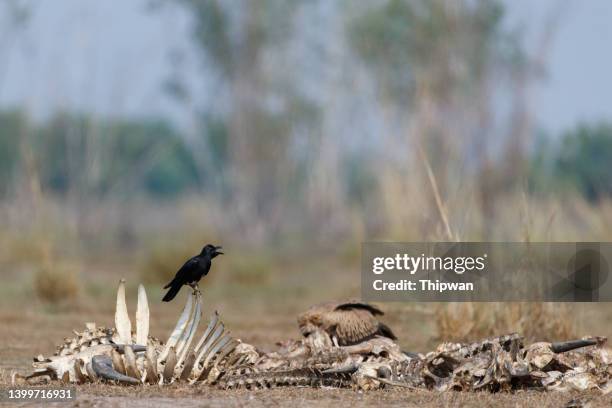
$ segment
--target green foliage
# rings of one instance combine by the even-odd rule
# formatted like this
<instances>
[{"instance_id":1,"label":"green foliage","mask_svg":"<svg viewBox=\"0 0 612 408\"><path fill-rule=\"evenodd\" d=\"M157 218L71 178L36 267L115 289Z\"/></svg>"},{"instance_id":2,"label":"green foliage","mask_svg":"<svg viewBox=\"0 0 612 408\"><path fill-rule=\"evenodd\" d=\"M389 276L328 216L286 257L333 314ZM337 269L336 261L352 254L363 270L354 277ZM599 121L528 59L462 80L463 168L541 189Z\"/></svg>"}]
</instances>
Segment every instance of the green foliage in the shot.
<instances>
[{"instance_id":1,"label":"green foliage","mask_svg":"<svg viewBox=\"0 0 612 408\"><path fill-rule=\"evenodd\" d=\"M594 200L612 196L612 125L603 123L594 125L580 125L576 128L564 134L560 151L554 161L555 175L562 180L566 180L573 184L590 200Z\"/></svg>"},{"instance_id":2,"label":"green foliage","mask_svg":"<svg viewBox=\"0 0 612 408\"><path fill-rule=\"evenodd\" d=\"M210 150L211 162L212 160L211 166L221 171L223 171L228 159L229 150L228 141L228 130L224 121L217 118L211 118L206 121L206 125L207 145Z\"/></svg>"},{"instance_id":3,"label":"green foliage","mask_svg":"<svg viewBox=\"0 0 612 408\"><path fill-rule=\"evenodd\" d=\"M193 37L195 41L207 54L212 59L221 66L224 71L230 71L232 64L232 58L230 38L228 31L228 18L226 14L218 1L212 0L199 1L197 0L179 0L184 6L190 10L194 21Z\"/></svg>"},{"instance_id":4,"label":"green foliage","mask_svg":"<svg viewBox=\"0 0 612 408\"><path fill-rule=\"evenodd\" d=\"M236 7L232 10L220 0L175 0L190 12L194 23L192 35L196 44L205 54L208 62L217 66L222 74L231 78L235 76L239 67L246 68L256 60L259 52L266 44L273 43L277 45L286 38L291 26L289 15L299 5L299 1L269 0L249 0L242 3L241 7ZM238 25L243 33L237 37L236 33ZM245 12L246 18L236 17Z\"/></svg>"},{"instance_id":5,"label":"green foliage","mask_svg":"<svg viewBox=\"0 0 612 408\"><path fill-rule=\"evenodd\" d=\"M157 196L173 196L200 186L200 178L192 155L183 142L181 135L165 122L154 120L95 120L88 116L60 114L40 126L29 126L24 116L16 112L0 113L0 194L5 193L13 178L14 171L21 159L20 140L31 144L27 147L34 153L35 162L43 188L57 194L65 194L73 190L95 197L113 194L130 194L142 192Z\"/></svg>"},{"instance_id":6,"label":"green foliage","mask_svg":"<svg viewBox=\"0 0 612 408\"><path fill-rule=\"evenodd\" d=\"M377 183L375 171L369 166L367 155L361 155L353 154L346 159L344 163L346 178L345 184L347 189L347 195L350 201L357 203L363 206L367 203L369 197L371 197L377 191Z\"/></svg>"},{"instance_id":7,"label":"green foliage","mask_svg":"<svg viewBox=\"0 0 612 408\"><path fill-rule=\"evenodd\" d=\"M388 0L381 6L372 8L358 17L348 28L352 46L367 64L373 67L392 95L398 98L413 89L416 80L438 94L447 94L457 87L464 91L473 90L488 68L495 64L517 61L519 54L514 36L502 28L503 6L498 0L483 0L459 3L436 0Z\"/></svg>"},{"instance_id":8,"label":"green foliage","mask_svg":"<svg viewBox=\"0 0 612 408\"><path fill-rule=\"evenodd\" d=\"M20 147L19 142L26 132L26 123L25 119L21 113L16 111L9 112L0 112L0 197L6 194L10 184L14 177L16 169L20 161Z\"/></svg>"},{"instance_id":9,"label":"green foliage","mask_svg":"<svg viewBox=\"0 0 612 408\"><path fill-rule=\"evenodd\" d=\"M555 169L554 160L557 154L557 147L549 137L541 132L535 135L534 147L529 160L529 168L527 174L527 186L531 194L544 193L549 193L554 190L559 188L563 189L569 187L560 185L561 183L555 175Z\"/></svg>"},{"instance_id":10,"label":"green foliage","mask_svg":"<svg viewBox=\"0 0 612 408\"><path fill-rule=\"evenodd\" d=\"M110 150L114 152L112 162L107 168L104 185L106 189L112 188L120 180L124 177L134 174L141 176L144 190L155 195L174 195L194 187L198 184L198 173L193 158L180 137L168 124L160 121L129 121L113 123L102 131L107 135Z\"/></svg>"},{"instance_id":11,"label":"green foliage","mask_svg":"<svg viewBox=\"0 0 612 408\"><path fill-rule=\"evenodd\" d=\"M562 134L558 140L542 137L536 138L536 143L531 156L528 183L531 193L549 193L555 191L577 191L590 201L612 196L612 181L609 176L612 172L612 125L604 123L597 124L582 124Z\"/></svg>"}]
</instances>

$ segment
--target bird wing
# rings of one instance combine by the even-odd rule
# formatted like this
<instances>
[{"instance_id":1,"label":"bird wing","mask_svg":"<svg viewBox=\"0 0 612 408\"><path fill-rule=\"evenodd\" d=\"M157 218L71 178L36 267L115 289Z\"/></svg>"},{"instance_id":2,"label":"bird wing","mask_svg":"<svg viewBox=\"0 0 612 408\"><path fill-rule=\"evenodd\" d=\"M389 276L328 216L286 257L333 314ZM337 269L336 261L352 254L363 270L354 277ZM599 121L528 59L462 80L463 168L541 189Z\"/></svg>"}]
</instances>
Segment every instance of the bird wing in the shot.
<instances>
[{"instance_id":1,"label":"bird wing","mask_svg":"<svg viewBox=\"0 0 612 408\"><path fill-rule=\"evenodd\" d=\"M298 323L301 333L305 335L317 328L322 329L332 336L336 336L340 345L345 345L354 344L362 341L376 334L394 339L396 338L390 328L377 320L376 315L383 315L382 311L376 307L368 304L357 301L348 301L343 303L335 302L329 302L320 304L313 306L303 313L298 316Z\"/></svg>"},{"instance_id":2,"label":"bird wing","mask_svg":"<svg viewBox=\"0 0 612 408\"><path fill-rule=\"evenodd\" d=\"M356 302L348 302L337 305L334 310L338 311L343 310L347 310L360 309L369 311L373 315L382 315L384 314L381 310L374 306L366 303Z\"/></svg>"},{"instance_id":3,"label":"bird wing","mask_svg":"<svg viewBox=\"0 0 612 408\"><path fill-rule=\"evenodd\" d=\"M191 274L192 271L197 268L199 263L197 257L193 257L186 262L177 272L173 280L168 283L164 288L165 289L170 287L177 282L182 284L187 283L187 280Z\"/></svg>"},{"instance_id":4,"label":"bird wing","mask_svg":"<svg viewBox=\"0 0 612 408\"><path fill-rule=\"evenodd\" d=\"M391 339L393 340L397 340L397 337L390 327L383 323L379 323L379 328L377 334Z\"/></svg>"},{"instance_id":5,"label":"bird wing","mask_svg":"<svg viewBox=\"0 0 612 408\"><path fill-rule=\"evenodd\" d=\"M340 344L345 345L357 343L377 333L379 329L379 322L368 309L351 308L334 311L325 315L325 325L330 331L334 332Z\"/></svg>"}]
</instances>

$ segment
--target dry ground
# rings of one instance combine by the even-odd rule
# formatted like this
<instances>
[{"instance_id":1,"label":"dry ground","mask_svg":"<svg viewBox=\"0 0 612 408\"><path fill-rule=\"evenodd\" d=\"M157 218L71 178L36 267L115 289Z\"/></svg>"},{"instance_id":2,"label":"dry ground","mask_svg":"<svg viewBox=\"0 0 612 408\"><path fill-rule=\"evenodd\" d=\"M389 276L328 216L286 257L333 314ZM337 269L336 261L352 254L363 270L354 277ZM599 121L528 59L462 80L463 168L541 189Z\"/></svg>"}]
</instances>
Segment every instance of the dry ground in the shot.
<instances>
[{"instance_id":1,"label":"dry ground","mask_svg":"<svg viewBox=\"0 0 612 408\"><path fill-rule=\"evenodd\" d=\"M486 392L476 393L461 393L457 392L441 393L426 391L387 390L363 393L350 390L294 388L252 391L244 390L228 391L180 386L167 386L162 389L156 386L126 387L103 385L84 385L77 388L77 400L63 403L48 403L47 406L68 407L147 407L170 406L175 408L186 407L254 407L287 406L310 407L343 406L361 407L394 406L427 408L438 407L472 407L476 408L491 407L563 407L572 402L579 402L591 408L612 406L612 395L603 396L595 393L546 393L537 391L491 394ZM29 405L24 403L19 406Z\"/></svg>"},{"instance_id":2,"label":"dry ground","mask_svg":"<svg viewBox=\"0 0 612 408\"><path fill-rule=\"evenodd\" d=\"M328 406L335 405L374 406L387 405L433 407L459 406L478 407L559 407L576 398L590 401L592 407L612 407L612 395L521 392L513 394L412 392L403 389L363 393L346 390L318 389L283 389L268 391L225 391L179 386L118 387L98 384L77 387L78 401L70 405L79 407L106 406L208 406ZM124 275L128 280L128 308L134 313L136 298L136 286L140 279L133 264L98 262L81 273L82 288L78 300L61 305L49 306L37 300L33 290L31 269L0 266L0 387L9 386L11 371L27 372L31 367L31 358L38 354L50 355L64 337L71 336L71 330L83 327L86 321L94 321L100 325L112 326L116 282ZM261 282L235 283L233 277L220 274L209 281L204 292L205 311L217 309L234 335L265 349L273 349L275 341L298 336L295 315L309 305L320 301L359 295L359 273L357 267L351 271L323 262L304 266L282 264ZM407 350L425 351L436 344L432 310L433 306L424 304L385 304L385 321L390 324L399 336L402 347ZM152 318L151 329L154 336L165 339L175 323L187 294L186 290L171 305L159 302L162 293L158 285L153 284L148 287ZM612 336L612 311L609 305L576 305L574 312L578 316L580 332Z\"/></svg>"}]
</instances>

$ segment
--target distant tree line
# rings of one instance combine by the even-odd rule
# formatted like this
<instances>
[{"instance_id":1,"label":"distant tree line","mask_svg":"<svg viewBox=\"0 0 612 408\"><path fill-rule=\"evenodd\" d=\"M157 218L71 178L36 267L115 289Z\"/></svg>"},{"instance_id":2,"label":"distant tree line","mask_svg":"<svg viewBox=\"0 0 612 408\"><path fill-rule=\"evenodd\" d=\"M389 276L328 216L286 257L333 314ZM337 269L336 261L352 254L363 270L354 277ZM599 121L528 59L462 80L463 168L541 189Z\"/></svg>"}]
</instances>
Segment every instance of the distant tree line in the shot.
<instances>
[{"instance_id":1,"label":"distant tree line","mask_svg":"<svg viewBox=\"0 0 612 408\"><path fill-rule=\"evenodd\" d=\"M44 190L57 195L63 195L75 191L97 198L113 195L130 195L144 193L160 197L172 197L200 187L201 183L192 155L186 147L177 131L169 123L154 119L149 120L97 119L83 115L58 114L46 122L38 124L33 123L20 111L0 112L0 194L6 196L21 176L27 173L26 165L33 166ZM26 162L26 157L32 157L31 163Z\"/></svg>"},{"instance_id":2,"label":"distant tree line","mask_svg":"<svg viewBox=\"0 0 612 408\"><path fill-rule=\"evenodd\" d=\"M220 123L208 129L207 146L215 162L215 174L204 174L199 170L193 153L185 143L183 135L166 122L154 119L96 119L81 115L58 114L44 123L34 124L20 111L0 111L0 195L6 197L24 172L24 155L31 154L43 188L54 195L65 195L76 189L97 198L143 194L160 198L175 198L181 195L196 192L209 192L222 195L223 188L217 187L224 184L222 168L227 165L227 134ZM543 138L536 142L529 158L529 185L533 193L548 193L552 191L579 191L587 200L594 201L612 196L612 125L605 123L579 125L554 138ZM356 202L364 202L368 193L375 189L376 179L373 168L368 161L368 152L349 154L342 162L347 179L342 181L349 199ZM303 171L299 177L308 177Z\"/></svg>"},{"instance_id":3,"label":"distant tree line","mask_svg":"<svg viewBox=\"0 0 612 408\"><path fill-rule=\"evenodd\" d=\"M536 145L531 158L530 185L532 191L547 193L551 191L575 190L581 193L588 200L594 202L603 199L612 197L612 124L601 122L599 123L582 123L564 132L559 138L554 140L542 139Z\"/></svg>"}]
</instances>

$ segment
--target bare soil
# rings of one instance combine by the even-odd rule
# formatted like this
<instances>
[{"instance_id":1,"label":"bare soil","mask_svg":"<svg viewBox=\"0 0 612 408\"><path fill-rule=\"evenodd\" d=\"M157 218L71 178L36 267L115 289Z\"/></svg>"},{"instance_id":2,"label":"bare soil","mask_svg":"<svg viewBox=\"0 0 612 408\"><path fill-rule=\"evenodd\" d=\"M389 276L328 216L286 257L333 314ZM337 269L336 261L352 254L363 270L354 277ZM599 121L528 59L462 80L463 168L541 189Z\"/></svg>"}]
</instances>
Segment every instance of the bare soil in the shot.
<instances>
[{"instance_id":1,"label":"bare soil","mask_svg":"<svg viewBox=\"0 0 612 408\"><path fill-rule=\"evenodd\" d=\"M574 399L591 407L612 407L612 394L605 396L593 392L581 393L548 393L536 391L491 394L486 392L473 393L413 391L402 389L392 389L365 393L351 390L294 388L255 391L241 390L223 391L204 386L190 387L184 385L123 387L103 384L77 386L77 400L72 402L45 404L51 406L106 407L200 406L204 407L261 406L351 406L456 407L562 407ZM25 373L31 370L32 357L39 354L51 355L63 338L72 336L72 329L81 329L89 320L112 328L116 285L120 276L128 276L127 302L130 313L135 312L137 278L129 268L111 267L107 270L89 270L85 276L85 284L77 301L54 306L47 305L37 300L32 290L31 273L4 268L0 290L0 387L10 387L10 374L15 371ZM264 349L274 349L276 341L299 336L295 321L296 314L315 302L359 296L358 271L354 280L347 279L348 273L329 273L330 269L311 267L308 275L302 275L299 281L295 280L296 273L278 275L264 286L248 287L233 286L221 279L204 290L204 315L216 309L235 336ZM382 307L387 313L384 320L391 325L400 339L401 346L406 350L425 351L437 344L431 306L422 304L386 304ZM159 300L163 293L155 284L147 288L151 309L151 334L162 339L168 336L184 304L187 292L180 294L175 302L163 305ZM612 309L607 305L577 305L575 313L581 316L581 333L611 335Z\"/></svg>"}]
</instances>

